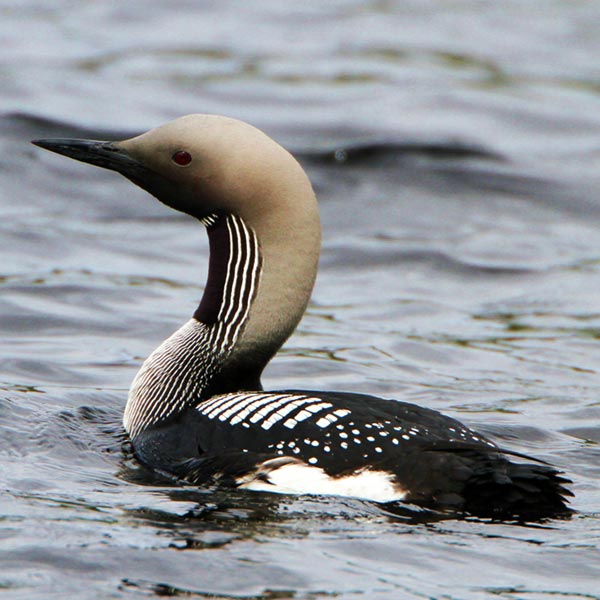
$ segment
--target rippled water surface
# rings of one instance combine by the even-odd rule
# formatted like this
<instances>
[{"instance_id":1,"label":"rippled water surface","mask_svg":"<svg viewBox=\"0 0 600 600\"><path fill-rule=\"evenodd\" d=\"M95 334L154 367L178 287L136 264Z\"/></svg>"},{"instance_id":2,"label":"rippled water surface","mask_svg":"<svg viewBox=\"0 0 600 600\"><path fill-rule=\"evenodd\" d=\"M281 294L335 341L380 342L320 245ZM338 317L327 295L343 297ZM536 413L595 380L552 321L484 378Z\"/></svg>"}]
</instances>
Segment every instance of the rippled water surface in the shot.
<instances>
[{"instance_id":1,"label":"rippled water surface","mask_svg":"<svg viewBox=\"0 0 600 600\"><path fill-rule=\"evenodd\" d=\"M8 1L0 5L0 243L2 247L0 322L4 342L0 350L0 593L9 598L142 598L158 596L205 598L527 599L600 598L600 170L600 13L596 1L466 1L140 2ZM206 236L196 222L171 211L115 175L45 153L27 143L43 135L119 139L188 112L217 112L252 121L293 151L308 170L321 202L324 242L320 274L307 316L266 373L266 386L364 391L420 403L464 420L514 451L529 453L559 465L573 480L575 517L534 527L390 514L375 505L355 500L281 497L176 487L144 471L124 450L120 419L129 383L144 357L191 314L202 292L207 262Z\"/></svg>"}]
</instances>

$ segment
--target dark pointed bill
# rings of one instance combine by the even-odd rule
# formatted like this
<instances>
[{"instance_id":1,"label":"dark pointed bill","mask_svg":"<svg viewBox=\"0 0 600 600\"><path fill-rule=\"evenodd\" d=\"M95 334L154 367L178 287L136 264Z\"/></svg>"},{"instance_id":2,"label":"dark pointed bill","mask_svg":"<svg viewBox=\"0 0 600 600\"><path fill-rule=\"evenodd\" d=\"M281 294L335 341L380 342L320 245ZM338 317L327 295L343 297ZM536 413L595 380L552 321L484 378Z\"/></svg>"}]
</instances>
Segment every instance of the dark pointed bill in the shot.
<instances>
[{"instance_id":1,"label":"dark pointed bill","mask_svg":"<svg viewBox=\"0 0 600 600\"><path fill-rule=\"evenodd\" d=\"M76 139L57 138L53 139L41 139L31 141L34 145L77 160L119 172L127 176L134 175L142 169L141 165L113 142Z\"/></svg>"},{"instance_id":2,"label":"dark pointed bill","mask_svg":"<svg viewBox=\"0 0 600 600\"><path fill-rule=\"evenodd\" d=\"M166 179L139 162L131 156L115 142L78 139L58 138L42 139L31 141L34 145L79 161L101 167L118 172L137 185L148 191L162 201L162 197L168 184Z\"/></svg>"}]
</instances>

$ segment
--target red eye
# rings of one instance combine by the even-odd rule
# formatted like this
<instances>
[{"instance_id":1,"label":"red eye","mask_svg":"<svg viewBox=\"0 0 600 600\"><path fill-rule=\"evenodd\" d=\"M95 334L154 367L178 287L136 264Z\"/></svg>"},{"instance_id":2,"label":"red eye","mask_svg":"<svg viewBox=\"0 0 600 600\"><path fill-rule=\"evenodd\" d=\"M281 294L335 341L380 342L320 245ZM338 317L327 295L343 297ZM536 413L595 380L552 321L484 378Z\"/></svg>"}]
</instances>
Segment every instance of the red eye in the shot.
<instances>
[{"instance_id":1,"label":"red eye","mask_svg":"<svg viewBox=\"0 0 600 600\"><path fill-rule=\"evenodd\" d=\"M181 166L185 166L191 163L192 157L189 153L183 150L179 150L173 154L172 159L177 165Z\"/></svg>"}]
</instances>

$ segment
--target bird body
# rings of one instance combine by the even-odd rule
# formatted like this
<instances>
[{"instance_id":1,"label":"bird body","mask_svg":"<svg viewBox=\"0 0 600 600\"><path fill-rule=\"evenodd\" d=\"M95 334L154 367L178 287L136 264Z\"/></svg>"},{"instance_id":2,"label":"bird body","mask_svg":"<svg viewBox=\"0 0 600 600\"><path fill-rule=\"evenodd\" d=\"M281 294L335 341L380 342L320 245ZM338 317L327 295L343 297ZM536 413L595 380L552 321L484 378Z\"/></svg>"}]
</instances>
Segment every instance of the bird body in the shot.
<instances>
[{"instance_id":1,"label":"bird body","mask_svg":"<svg viewBox=\"0 0 600 600\"><path fill-rule=\"evenodd\" d=\"M192 318L164 342L146 359L131 385L123 421L138 458L151 467L194 484L218 483L258 491L352 496L379 502L411 502L422 506L487 517L533 519L568 514L566 480L555 468L544 464L514 462L490 440L441 413L415 405L362 394L300 390L264 392L261 383L262 370L298 325L310 298L316 276L320 245L320 225L316 198L305 172L289 153L257 129L234 119L209 115L189 115L123 142L100 142L85 140L37 140L37 145L82 161L118 171L171 207L195 217L207 228L210 250L209 271L203 297Z\"/></svg>"}]
</instances>

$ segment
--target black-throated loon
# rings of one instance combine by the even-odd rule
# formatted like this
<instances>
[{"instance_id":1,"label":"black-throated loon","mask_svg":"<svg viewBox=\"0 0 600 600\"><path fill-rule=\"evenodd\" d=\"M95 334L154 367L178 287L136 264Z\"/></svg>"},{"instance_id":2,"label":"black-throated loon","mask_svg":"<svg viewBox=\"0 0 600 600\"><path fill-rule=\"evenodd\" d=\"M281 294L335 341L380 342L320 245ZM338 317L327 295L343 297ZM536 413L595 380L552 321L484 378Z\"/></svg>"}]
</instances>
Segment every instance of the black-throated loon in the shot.
<instances>
[{"instance_id":1,"label":"black-throated loon","mask_svg":"<svg viewBox=\"0 0 600 600\"><path fill-rule=\"evenodd\" d=\"M345 495L384 503L398 501L485 517L535 519L566 514L567 480L548 464L514 463L493 442L439 412L407 403L354 393L307 391L263 392L260 379L264 367L295 329L306 308L315 280L320 249L320 223L315 195L303 169L288 152L256 128L231 118L209 115L188 115L129 140L115 142L63 139L36 140L34 144L78 160L117 171L167 205L197 218L207 228L210 248L209 274L202 299L193 317L163 343L144 362L131 385L123 421L140 462L194 484L216 482L253 490L300 494Z\"/></svg>"}]
</instances>

